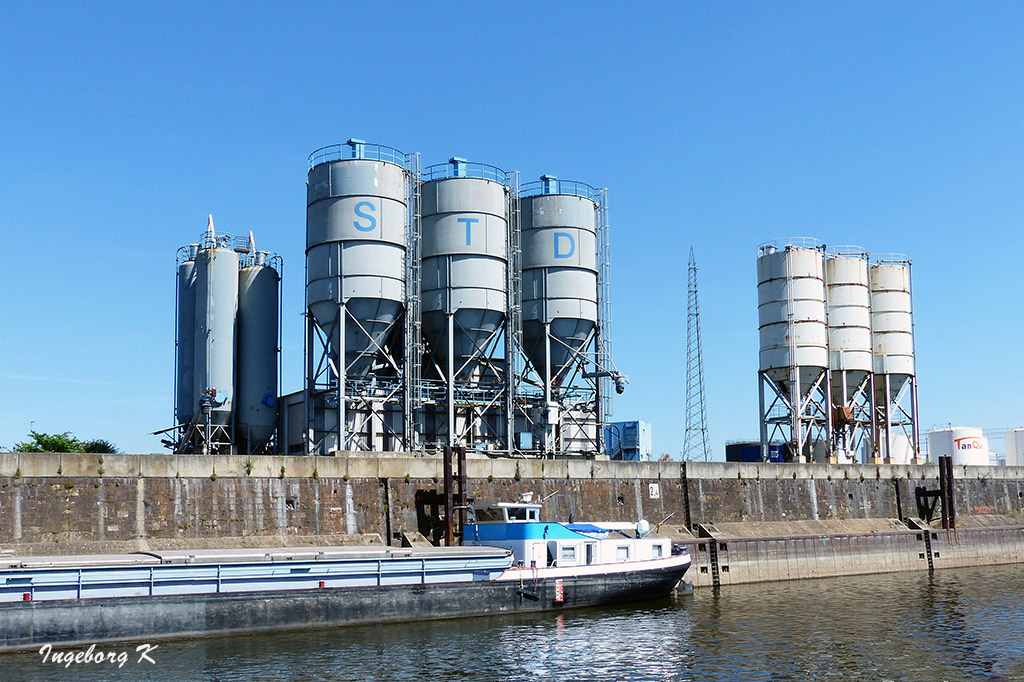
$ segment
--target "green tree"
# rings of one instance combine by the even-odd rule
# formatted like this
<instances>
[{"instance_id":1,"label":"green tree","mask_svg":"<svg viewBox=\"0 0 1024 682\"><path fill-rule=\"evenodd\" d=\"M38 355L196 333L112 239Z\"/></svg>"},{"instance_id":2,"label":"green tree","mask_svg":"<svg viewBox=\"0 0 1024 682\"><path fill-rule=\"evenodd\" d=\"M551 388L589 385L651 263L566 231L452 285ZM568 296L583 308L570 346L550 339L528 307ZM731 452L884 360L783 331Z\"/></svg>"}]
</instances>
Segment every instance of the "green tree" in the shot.
<instances>
[{"instance_id":1,"label":"green tree","mask_svg":"<svg viewBox=\"0 0 1024 682\"><path fill-rule=\"evenodd\" d=\"M83 441L66 431L62 433L54 434L42 433L31 430L27 441L14 444L13 452L22 452L95 453L117 453L118 450L115 445L106 440L99 439Z\"/></svg>"},{"instance_id":2,"label":"green tree","mask_svg":"<svg viewBox=\"0 0 1024 682\"><path fill-rule=\"evenodd\" d=\"M89 453L110 453L115 454L119 452L118 448L112 442L102 439L95 439L82 443L82 452Z\"/></svg>"}]
</instances>

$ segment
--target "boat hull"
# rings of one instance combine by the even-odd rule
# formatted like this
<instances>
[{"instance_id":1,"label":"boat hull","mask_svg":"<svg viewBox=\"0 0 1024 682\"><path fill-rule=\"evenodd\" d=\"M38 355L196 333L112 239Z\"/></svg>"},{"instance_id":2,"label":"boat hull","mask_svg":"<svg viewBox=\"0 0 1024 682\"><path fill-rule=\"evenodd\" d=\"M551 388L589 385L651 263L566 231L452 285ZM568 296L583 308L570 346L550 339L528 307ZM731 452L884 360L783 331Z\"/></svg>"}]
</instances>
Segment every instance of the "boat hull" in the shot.
<instances>
[{"instance_id":1,"label":"boat hull","mask_svg":"<svg viewBox=\"0 0 1024 682\"><path fill-rule=\"evenodd\" d=\"M0 603L0 652L40 648L44 644L69 646L108 642L142 642L213 635L320 628L336 626L552 610L661 599L670 594L689 566L689 562L647 562L652 565L605 573L559 576L546 569L509 571L497 580L406 585L393 585L252 592L188 594L147 597L121 597Z\"/></svg>"}]
</instances>

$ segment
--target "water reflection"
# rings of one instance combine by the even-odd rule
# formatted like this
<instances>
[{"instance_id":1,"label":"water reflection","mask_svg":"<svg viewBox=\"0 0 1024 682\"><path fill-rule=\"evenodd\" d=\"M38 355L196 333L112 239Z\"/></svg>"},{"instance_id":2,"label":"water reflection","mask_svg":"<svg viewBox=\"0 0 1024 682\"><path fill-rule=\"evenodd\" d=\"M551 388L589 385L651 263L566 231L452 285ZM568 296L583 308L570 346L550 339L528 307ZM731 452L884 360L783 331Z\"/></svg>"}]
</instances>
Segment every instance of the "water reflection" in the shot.
<instances>
[{"instance_id":1,"label":"water reflection","mask_svg":"<svg viewBox=\"0 0 1024 682\"><path fill-rule=\"evenodd\" d=\"M43 664L35 654L0 657L4 680L201 680L223 682L342 680L670 680L674 682L856 680L907 682L1024 680L1024 574L1017 565L934 573L914 573L729 587L719 591L699 590L691 597L640 606L546 614L424 622L276 634L263 634L163 643L152 655L157 665L127 663L124 668L73 666L68 669Z\"/></svg>"}]
</instances>

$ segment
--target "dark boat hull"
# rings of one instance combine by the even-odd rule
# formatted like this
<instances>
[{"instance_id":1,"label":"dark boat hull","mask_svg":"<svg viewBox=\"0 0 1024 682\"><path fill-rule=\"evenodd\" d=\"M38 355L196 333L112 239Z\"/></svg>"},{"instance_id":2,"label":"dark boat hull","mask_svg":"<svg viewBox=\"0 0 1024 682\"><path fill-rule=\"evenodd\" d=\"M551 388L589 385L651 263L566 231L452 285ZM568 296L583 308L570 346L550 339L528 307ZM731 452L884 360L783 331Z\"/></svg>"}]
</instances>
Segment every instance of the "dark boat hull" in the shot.
<instances>
[{"instance_id":1,"label":"dark boat hull","mask_svg":"<svg viewBox=\"0 0 1024 682\"><path fill-rule=\"evenodd\" d=\"M35 649L47 644L69 646L108 642L146 642L165 639L254 632L288 630L563 609L660 599L670 594L689 566L561 578L533 579L529 570L522 571L523 579L407 585L291 590L256 593L222 593L19 602L0 604L0 651Z\"/></svg>"}]
</instances>

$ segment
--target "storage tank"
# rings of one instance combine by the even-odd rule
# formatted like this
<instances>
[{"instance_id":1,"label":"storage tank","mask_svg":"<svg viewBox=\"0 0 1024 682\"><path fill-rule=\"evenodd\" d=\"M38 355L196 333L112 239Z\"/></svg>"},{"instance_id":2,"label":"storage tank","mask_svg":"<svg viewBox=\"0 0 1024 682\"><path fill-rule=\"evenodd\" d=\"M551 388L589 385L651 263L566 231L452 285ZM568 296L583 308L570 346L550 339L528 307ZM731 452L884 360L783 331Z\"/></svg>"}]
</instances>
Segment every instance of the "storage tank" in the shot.
<instances>
[{"instance_id":1,"label":"storage tank","mask_svg":"<svg viewBox=\"0 0 1024 682\"><path fill-rule=\"evenodd\" d=\"M239 285L238 298L238 325L236 431L238 442L247 444L250 450L266 443L273 434L277 420L278 370L279 297L280 273L272 265L273 256L267 252L256 251L254 245L238 274Z\"/></svg>"},{"instance_id":2,"label":"storage tank","mask_svg":"<svg viewBox=\"0 0 1024 682\"><path fill-rule=\"evenodd\" d=\"M404 311L405 264L407 244L407 175L404 165L404 154L392 148L352 139L344 145L336 145L318 150L311 155L307 186L307 266L306 305L316 324L329 340L333 360L338 366L339 329L337 323L340 307L343 302L347 312L344 327L344 372L347 377L365 377L385 353L401 355L400 321Z\"/></svg>"},{"instance_id":3,"label":"storage tank","mask_svg":"<svg viewBox=\"0 0 1024 682\"><path fill-rule=\"evenodd\" d=\"M1024 466L1024 427L1005 431L1005 440L1006 466Z\"/></svg>"},{"instance_id":4,"label":"storage tank","mask_svg":"<svg viewBox=\"0 0 1024 682\"><path fill-rule=\"evenodd\" d=\"M196 292L195 267L199 244L192 244L178 250L177 287L176 354L175 399L175 424L188 424L192 419L196 410L195 375Z\"/></svg>"},{"instance_id":5,"label":"storage tank","mask_svg":"<svg viewBox=\"0 0 1024 682\"><path fill-rule=\"evenodd\" d=\"M786 457L826 461L831 447L831 426L828 336L826 317L823 248L816 239L795 238L766 244L759 246L757 259L760 351L759 356L759 386L761 442L766 444L780 439L786 443Z\"/></svg>"},{"instance_id":6,"label":"storage tank","mask_svg":"<svg viewBox=\"0 0 1024 682\"><path fill-rule=\"evenodd\" d=\"M211 217L206 238L195 258L196 324L194 356L195 360L194 394L199 401L206 395L212 404L211 423L219 425L230 425L235 393L234 370L235 362L236 324L238 297L238 254L231 246L230 238L226 236L216 237Z\"/></svg>"},{"instance_id":7,"label":"storage tank","mask_svg":"<svg viewBox=\"0 0 1024 682\"><path fill-rule=\"evenodd\" d=\"M894 400L904 385L915 373L910 275L910 261L898 254L880 257L878 262L870 266L870 286L873 368L875 375L888 376L888 400ZM876 383L876 391L885 389Z\"/></svg>"},{"instance_id":8,"label":"storage tank","mask_svg":"<svg viewBox=\"0 0 1024 682\"><path fill-rule=\"evenodd\" d=\"M763 245L757 262L758 284L760 355L760 370L781 387L787 388L790 381L790 366L796 366L802 393L807 391L829 365L825 302L825 291L822 253L815 240L790 240L794 243Z\"/></svg>"},{"instance_id":9,"label":"storage tank","mask_svg":"<svg viewBox=\"0 0 1024 682\"><path fill-rule=\"evenodd\" d=\"M829 366L833 374L832 390L835 404L845 404L854 398L872 371L871 303L868 270L868 254L855 247L844 247L830 252L825 261L825 277L827 285L827 313L829 356Z\"/></svg>"},{"instance_id":10,"label":"storage tank","mask_svg":"<svg viewBox=\"0 0 1024 682\"><path fill-rule=\"evenodd\" d=\"M951 426L928 432L927 437L929 460L934 463L941 456L951 456L954 465L967 465L988 466L990 462L990 454L987 440L984 436L981 428L973 427Z\"/></svg>"},{"instance_id":11,"label":"storage tank","mask_svg":"<svg viewBox=\"0 0 1024 682\"><path fill-rule=\"evenodd\" d=\"M552 176L543 176L539 183L529 185L524 189L536 192L521 199L522 302L523 342L525 353L540 375L544 376L545 358L549 356L548 368L554 384L559 385L561 372L593 334L598 318L598 273L596 252L597 236L597 190L587 184L571 181L560 181ZM551 344L546 344L545 329L550 324Z\"/></svg>"},{"instance_id":12,"label":"storage tank","mask_svg":"<svg viewBox=\"0 0 1024 682\"><path fill-rule=\"evenodd\" d=\"M457 378L471 378L478 363L469 359L477 358L505 321L507 308L506 277L508 238L507 206L508 194L504 171L493 166L452 158L449 163L427 167L424 173L426 180L421 189L421 267L422 333L434 351L434 360L447 372L449 352L454 358L454 370L462 369ZM453 330L449 349L449 326Z\"/></svg>"}]
</instances>

